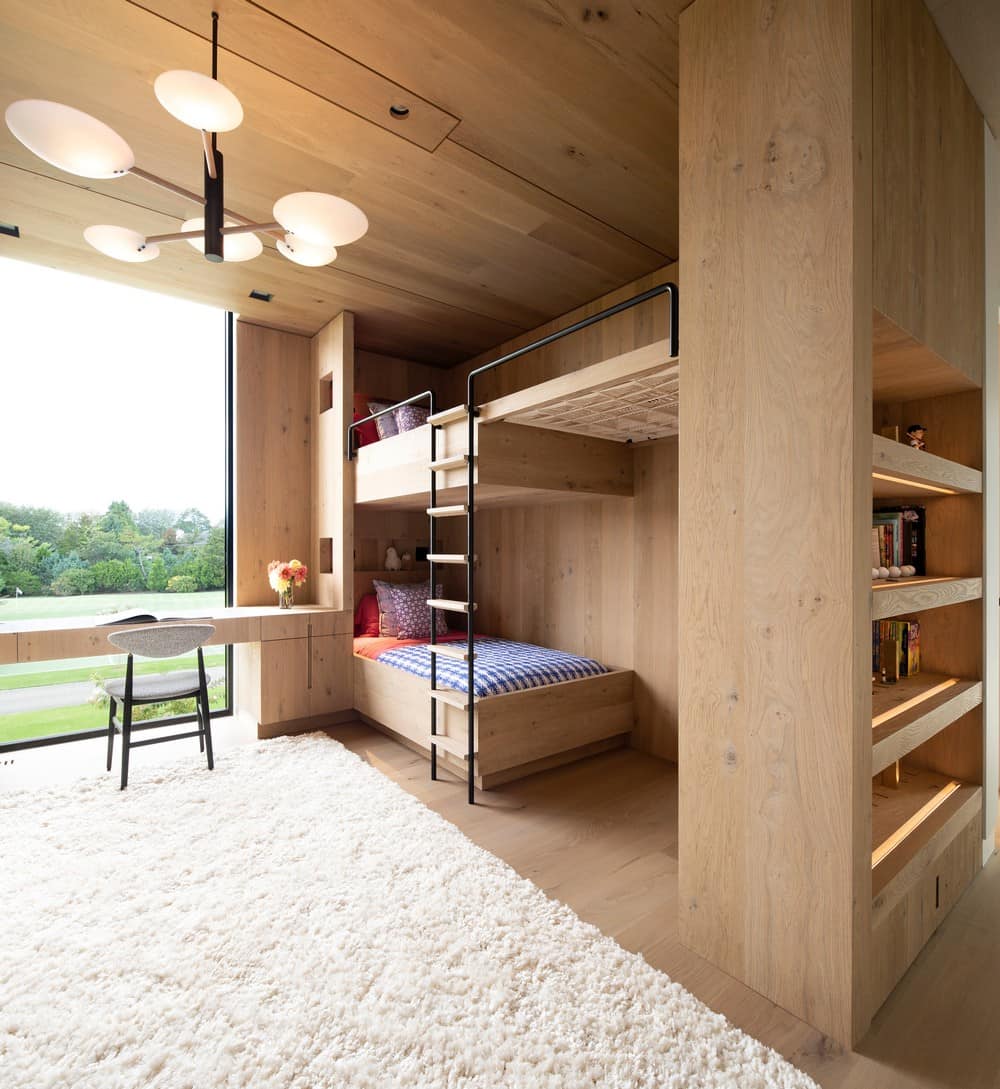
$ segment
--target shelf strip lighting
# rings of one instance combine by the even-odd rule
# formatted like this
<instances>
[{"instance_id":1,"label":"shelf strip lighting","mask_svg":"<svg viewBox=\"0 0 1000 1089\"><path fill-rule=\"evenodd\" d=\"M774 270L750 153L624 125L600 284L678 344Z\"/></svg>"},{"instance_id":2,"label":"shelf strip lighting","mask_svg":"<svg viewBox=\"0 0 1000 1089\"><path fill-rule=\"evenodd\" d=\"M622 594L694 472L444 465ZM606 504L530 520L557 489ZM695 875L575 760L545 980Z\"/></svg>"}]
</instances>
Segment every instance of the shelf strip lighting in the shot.
<instances>
[{"instance_id":1,"label":"shelf strip lighting","mask_svg":"<svg viewBox=\"0 0 1000 1089\"><path fill-rule=\"evenodd\" d=\"M897 716L906 712L957 684L959 678L951 678L925 691L873 718L872 723L873 729Z\"/></svg>"},{"instance_id":2,"label":"shelf strip lighting","mask_svg":"<svg viewBox=\"0 0 1000 1089\"><path fill-rule=\"evenodd\" d=\"M941 494L952 495L959 494L956 490L942 487L894 476L876 472L872 472L872 478L883 481L900 484L907 486Z\"/></svg>"},{"instance_id":3,"label":"shelf strip lighting","mask_svg":"<svg viewBox=\"0 0 1000 1089\"><path fill-rule=\"evenodd\" d=\"M946 785L916 813L912 816L877 848L872 852L872 866L873 870L893 851L903 842L923 823L939 809L960 787L961 783L953 780Z\"/></svg>"},{"instance_id":4,"label":"shelf strip lighting","mask_svg":"<svg viewBox=\"0 0 1000 1089\"><path fill-rule=\"evenodd\" d=\"M922 585L944 581L953 581L955 576L939 576L935 577L918 576L914 577L886 580L881 580L873 583L872 587L873 591L877 591L904 586Z\"/></svg>"}]
</instances>

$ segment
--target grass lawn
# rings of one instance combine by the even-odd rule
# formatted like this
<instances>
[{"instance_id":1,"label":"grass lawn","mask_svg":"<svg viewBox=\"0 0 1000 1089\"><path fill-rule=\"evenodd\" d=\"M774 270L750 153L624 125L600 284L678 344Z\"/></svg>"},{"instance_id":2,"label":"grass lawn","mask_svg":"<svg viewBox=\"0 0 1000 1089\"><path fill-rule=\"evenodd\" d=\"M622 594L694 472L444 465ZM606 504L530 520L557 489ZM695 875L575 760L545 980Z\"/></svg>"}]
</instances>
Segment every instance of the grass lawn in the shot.
<instances>
[{"instance_id":1,"label":"grass lawn","mask_svg":"<svg viewBox=\"0 0 1000 1089\"><path fill-rule=\"evenodd\" d=\"M107 615L126 610L138 610L165 615L184 610L210 610L224 605L224 594L221 590L190 593L169 593L135 592L111 594L92 594L68 597L47 596L12 598L0 597L0 622L31 619L46 619L92 615Z\"/></svg>"},{"instance_id":2,"label":"grass lawn","mask_svg":"<svg viewBox=\"0 0 1000 1089\"><path fill-rule=\"evenodd\" d=\"M103 679L124 675L124 655L120 655L121 661L111 664L93 664L104 659L93 659L88 665L86 659L74 659L64 668L57 668L59 663L43 663L47 668L41 671L21 672L17 666L0 667L0 691L89 681L96 675ZM136 675L157 673L196 668L196 655L162 661L136 660L134 668ZM225 665L225 647L211 647L204 650L205 667ZM29 663L36 666L41 663Z\"/></svg>"},{"instance_id":3,"label":"grass lawn","mask_svg":"<svg viewBox=\"0 0 1000 1089\"><path fill-rule=\"evenodd\" d=\"M31 619L107 615L128 610L145 611L167 616L186 610L208 612L225 604L222 590L182 594L146 592L55 597L0 598L0 631L4 622ZM86 705L0 714L0 743L56 734L99 729L107 725L107 712L105 708ZM124 655L94 658L0 666L0 690L89 681L95 673L104 678L123 675ZM154 673L194 667L194 655L180 659L136 662L136 672ZM206 665L218 667L224 663L224 647L212 647L205 650ZM224 688L211 691L211 706L223 706Z\"/></svg>"},{"instance_id":4,"label":"grass lawn","mask_svg":"<svg viewBox=\"0 0 1000 1089\"><path fill-rule=\"evenodd\" d=\"M0 716L0 744L37 737L107 728L107 708L86 704L81 706L14 713ZM225 698L225 686L219 686L210 690L210 705L213 709L222 708ZM194 707L193 700L190 707L193 713Z\"/></svg>"}]
</instances>

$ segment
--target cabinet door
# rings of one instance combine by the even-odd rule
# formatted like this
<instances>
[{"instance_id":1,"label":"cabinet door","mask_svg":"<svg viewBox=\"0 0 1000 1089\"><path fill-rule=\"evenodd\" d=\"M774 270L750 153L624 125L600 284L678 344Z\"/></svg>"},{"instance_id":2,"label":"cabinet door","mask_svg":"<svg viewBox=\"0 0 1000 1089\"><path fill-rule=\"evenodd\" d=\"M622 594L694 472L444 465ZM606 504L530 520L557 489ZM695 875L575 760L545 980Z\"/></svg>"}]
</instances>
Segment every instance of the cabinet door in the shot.
<instances>
[{"instance_id":1,"label":"cabinet door","mask_svg":"<svg viewBox=\"0 0 1000 1089\"><path fill-rule=\"evenodd\" d=\"M353 635L329 635L312 638L311 659L311 669L307 681L310 709L309 713L313 717L351 709L353 705Z\"/></svg>"},{"instance_id":2,"label":"cabinet door","mask_svg":"<svg viewBox=\"0 0 1000 1089\"><path fill-rule=\"evenodd\" d=\"M296 638L266 641L261 644L260 667L260 726L266 726L306 718L312 714L309 684L310 674L310 638Z\"/></svg>"}]
</instances>

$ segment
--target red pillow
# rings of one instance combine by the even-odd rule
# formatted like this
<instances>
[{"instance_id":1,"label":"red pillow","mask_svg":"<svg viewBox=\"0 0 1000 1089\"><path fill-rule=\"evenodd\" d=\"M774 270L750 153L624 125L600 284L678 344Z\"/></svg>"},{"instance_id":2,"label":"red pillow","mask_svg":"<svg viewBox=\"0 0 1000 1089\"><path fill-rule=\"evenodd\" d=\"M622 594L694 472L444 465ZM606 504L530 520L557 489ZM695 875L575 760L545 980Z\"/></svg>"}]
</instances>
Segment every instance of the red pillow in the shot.
<instances>
[{"instance_id":1,"label":"red pillow","mask_svg":"<svg viewBox=\"0 0 1000 1089\"><path fill-rule=\"evenodd\" d=\"M367 593L362 596L357 606L354 621L354 633L355 637L372 636L379 637L379 610L377 596L373 593Z\"/></svg>"},{"instance_id":2,"label":"red pillow","mask_svg":"<svg viewBox=\"0 0 1000 1089\"><path fill-rule=\"evenodd\" d=\"M373 420L355 429L356 442L357 448L373 443L378 442L380 437L378 433L376 421ZM362 413L355 409L353 415L354 423L364 418L371 413L366 411Z\"/></svg>"}]
</instances>

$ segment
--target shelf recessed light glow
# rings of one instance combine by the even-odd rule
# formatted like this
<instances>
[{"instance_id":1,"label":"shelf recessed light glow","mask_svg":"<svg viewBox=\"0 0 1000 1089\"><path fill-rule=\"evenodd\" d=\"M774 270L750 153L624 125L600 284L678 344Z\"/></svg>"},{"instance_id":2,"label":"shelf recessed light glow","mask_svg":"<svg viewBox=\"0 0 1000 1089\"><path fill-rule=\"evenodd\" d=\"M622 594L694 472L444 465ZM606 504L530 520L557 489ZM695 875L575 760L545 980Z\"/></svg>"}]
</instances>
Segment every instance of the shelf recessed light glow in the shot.
<instances>
[{"instance_id":1,"label":"shelf recessed light glow","mask_svg":"<svg viewBox=\"0 0 1000 1089\"><path fill-rule=\"evenodd\" d=\"M960 788L960 783L953 780L945 786L929 801L879 846L872 852L872 866L873 870L901 844L923 823L935 812Z\"/></svg>"},{"instance_id":2,"label":"shelf recessed light glow","mask_svg":"<svg viewBox=\"0 0 1000 1089\"><path fill-rule=\"evenodd\" d=\"M899 477L876 472L872 472L872 478L878 480L905 485L905 486L942 494L951 495L955 495L959 493L955 490L911 480Z\"/></svg>"},{"instance_id":3,"label":"shelf recessed light glow","mask_svg":"<svg viewBox=\"0 0 1000 1089\"><path fill-rule=\"evenodd\" d=\"M958 678L951 678L925 691L873 718L872 723L873 729L899 715L908 711L957 684Z\"/></svg>"}]
</instances>

